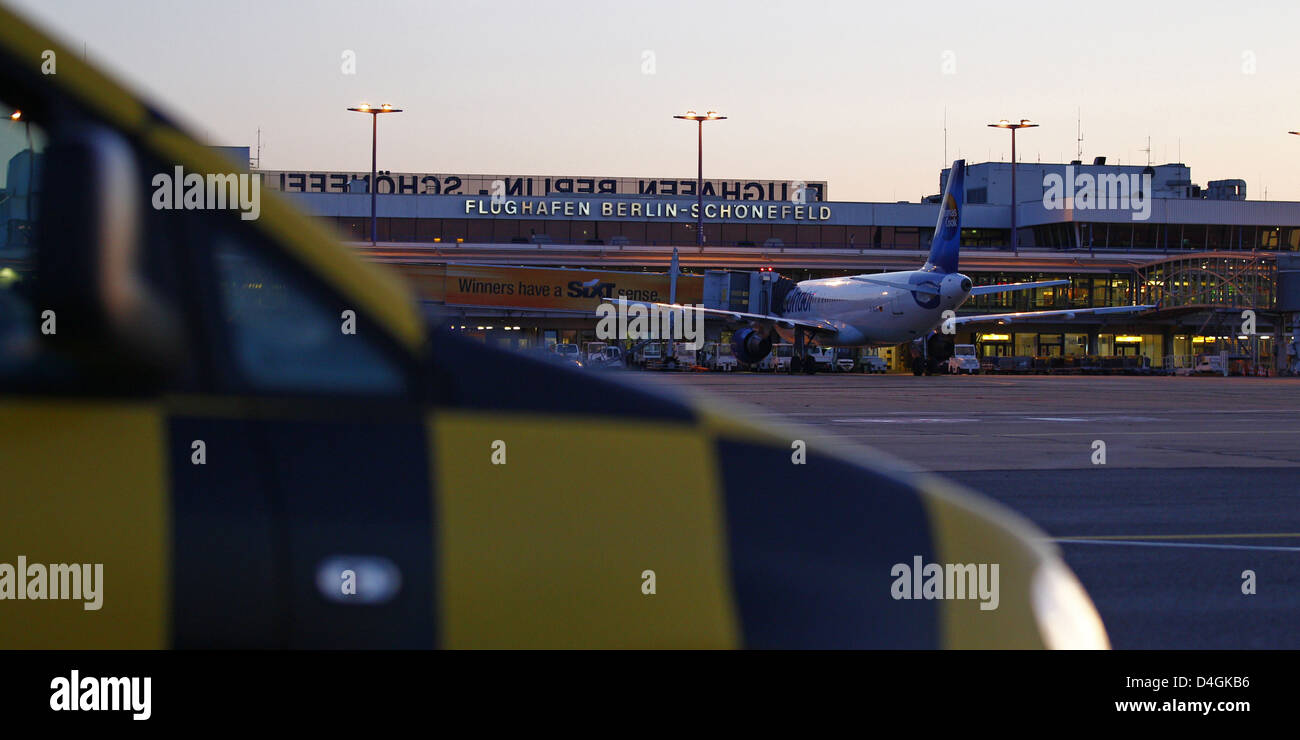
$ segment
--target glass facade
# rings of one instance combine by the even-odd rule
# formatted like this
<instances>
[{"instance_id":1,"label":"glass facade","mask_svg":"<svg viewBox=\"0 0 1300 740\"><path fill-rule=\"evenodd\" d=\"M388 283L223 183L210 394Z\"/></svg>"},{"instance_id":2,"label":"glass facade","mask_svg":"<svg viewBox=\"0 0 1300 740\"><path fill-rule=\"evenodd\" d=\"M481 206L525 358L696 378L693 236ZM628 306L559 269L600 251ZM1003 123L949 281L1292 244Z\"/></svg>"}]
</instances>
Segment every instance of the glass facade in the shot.
<instances>
[{"instance_id":1,"label":"glass facade","mask_svg":"<svg viewBox=\"0 0 1300 740\"><path fill-rule=\"evenodd\" d=\"M1132 304L1132 274L1091 275L1048 272L1019 272L986 272L969 274L975 286L1006 283L1069 280L1071 284L1036 289L972 296L962 308L978 312L997 313L1019 311L1101 307Z\"/></svg>"},{"instance_id":2,"label":"glass facade","mask_svg":"<svg viewBox=\"0 0 1300 740\"><path fill-rule=\"evenodd\" d=\"M1161 261L1138 269L1137 302L1159 304L1164 308L1212 306L1220 308L1271 309L1276 301L1276 262L1256 257L1195 256Z\"/></svg>"},{"instance_id":3,"label":"glass facade","mask_svg":"<svg viewBox=\"0 0 1300 740\"><path fill-rule=\"evenodd\" d=\"M1265 226L1218 224L1171 224L1137 221L1118 223L1098 223L1080 222L1034 227L1035 235L1040 246L1048 246L1147 251L1183 250L1190 251L1246 251L1255 250L1300 251L1300 226ZM1070 241L1077 226L1077 245Z\"/></svg>"}]
</instances>

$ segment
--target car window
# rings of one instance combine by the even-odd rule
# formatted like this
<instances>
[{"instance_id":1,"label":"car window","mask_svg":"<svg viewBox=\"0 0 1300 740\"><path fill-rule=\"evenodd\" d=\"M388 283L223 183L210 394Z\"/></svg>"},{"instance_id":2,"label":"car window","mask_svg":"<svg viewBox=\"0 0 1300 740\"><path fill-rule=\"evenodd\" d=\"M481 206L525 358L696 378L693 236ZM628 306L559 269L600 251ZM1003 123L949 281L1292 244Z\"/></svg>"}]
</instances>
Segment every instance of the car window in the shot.
<instances>
[{"instance_id":1,"label":"car window","mask_svg":"<svg viewBox=\"0 0 1300 740\"><path fill-rule=\"evenodd\" d=\"M331 305L309 288L306 279L260 255L236 238L226 235L217 238L214 257L223 309L222 317L233 364L248 386L261 391L399 394L406 388L403 369L380 348L372 337L367 337L357 311Z\"/></svg>"},{"instance_id":2,"label":"car window","mask_svg":"<svg viewBox=\"0 0 1300 740\"><path fill-rule=\"evenodd\" d=\"M20 375L31 369L39 357L40 315L28 296L34 278L32 237L36 210L36 200L40 193L41 167L47 143L45 131L20 110L0 101L0 377Z\"/></svg>"}]
</instances>

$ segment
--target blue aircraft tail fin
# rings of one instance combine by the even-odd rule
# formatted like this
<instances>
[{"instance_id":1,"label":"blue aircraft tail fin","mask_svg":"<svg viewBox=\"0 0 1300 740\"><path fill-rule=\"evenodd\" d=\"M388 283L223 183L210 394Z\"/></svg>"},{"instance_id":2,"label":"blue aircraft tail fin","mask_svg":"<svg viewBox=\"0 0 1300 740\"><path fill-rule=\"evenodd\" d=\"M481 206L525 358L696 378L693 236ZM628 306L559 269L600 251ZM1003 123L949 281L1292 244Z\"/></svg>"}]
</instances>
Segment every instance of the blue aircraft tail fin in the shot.
<instances>
[{"instance_id":1,"label":"blue aircraft tail fin","mask_svg":"<svg viewBox=\"0 0 1300 740\"><path fill-rule=\"evenodd\" d=\"M928 259L923 269L945 273L958 272L961 229L961 213L964 203L964 184L965 164L964 160L955 160L950 170L943 196Z\"/></svg>"}]
</instances>

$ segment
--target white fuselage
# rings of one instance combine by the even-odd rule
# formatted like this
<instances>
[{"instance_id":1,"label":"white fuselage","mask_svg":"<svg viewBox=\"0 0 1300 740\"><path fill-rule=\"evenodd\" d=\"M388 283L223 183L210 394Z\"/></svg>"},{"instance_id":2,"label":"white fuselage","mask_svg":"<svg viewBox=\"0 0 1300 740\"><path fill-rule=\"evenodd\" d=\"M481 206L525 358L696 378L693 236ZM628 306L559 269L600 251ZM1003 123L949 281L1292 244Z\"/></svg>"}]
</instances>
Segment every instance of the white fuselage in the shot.
<instances>
[{"instance_id":1,"label":"white fuselage","mask_svg":"<svg viewBox=\"0 0 1300 740\"><path fill-rule=\"evenodd\" d=\"M801 281L786 298L781 315L791 318L826 321L838 329L834 336L818 336L817 343L824 346L895 345L925 336L941 326L944 311L954 311L969 298L971 281L962 274L916 270L865 275L861 277L903 285L917 285L939 291L937 295L843 277ZM793 330L777 326L778 333L789 342L793 336Z\"/></svg>"}]
</instances>

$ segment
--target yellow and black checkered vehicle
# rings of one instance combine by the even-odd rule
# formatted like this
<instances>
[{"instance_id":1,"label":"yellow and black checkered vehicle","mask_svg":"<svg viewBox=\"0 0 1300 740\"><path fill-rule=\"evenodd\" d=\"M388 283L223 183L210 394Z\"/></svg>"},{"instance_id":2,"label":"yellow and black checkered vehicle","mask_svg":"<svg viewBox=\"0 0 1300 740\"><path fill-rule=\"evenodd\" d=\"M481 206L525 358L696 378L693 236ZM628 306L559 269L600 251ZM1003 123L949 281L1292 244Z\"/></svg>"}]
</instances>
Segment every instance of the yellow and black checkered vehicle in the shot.
<instances>
[{"instance_id":1,"label":"yellow and black checkered vehicle","mask_svg":"<svg viewBox=\"0 0 1300 740\"><path fill-rule=\"evenodd\" d=\"M102 563L101 608L63 600L15 597L19 572L0 579L0 648L572 648L790 648L1105 647L1106 637L1090 600L1041 533L1012 514L937 478L899 473L867 451L809 448L804 465L791 461L797 429L760 428L719 410L522 357L433 330L399 279L352 254L323 227L265 191L255 220L242 210L158 205L159 183L228 172L234 167L156 110L20 18L0 9L0 104L3 108L4 240L0 245L0 563ZM995 610L974 599L896 598L894 566L922 562L998 564L1000 593ZM348 562L384 585L342 598L331 592Z\"/></svg>"}]
</instances>

